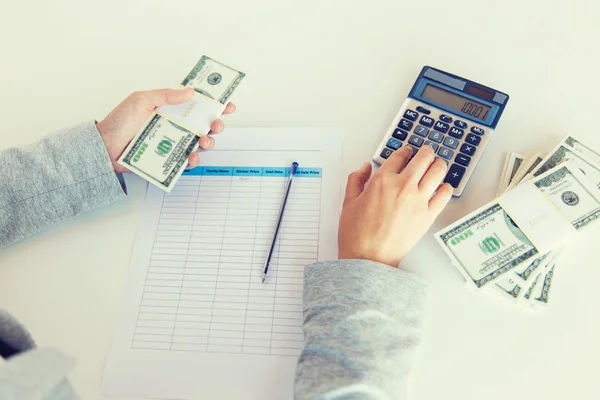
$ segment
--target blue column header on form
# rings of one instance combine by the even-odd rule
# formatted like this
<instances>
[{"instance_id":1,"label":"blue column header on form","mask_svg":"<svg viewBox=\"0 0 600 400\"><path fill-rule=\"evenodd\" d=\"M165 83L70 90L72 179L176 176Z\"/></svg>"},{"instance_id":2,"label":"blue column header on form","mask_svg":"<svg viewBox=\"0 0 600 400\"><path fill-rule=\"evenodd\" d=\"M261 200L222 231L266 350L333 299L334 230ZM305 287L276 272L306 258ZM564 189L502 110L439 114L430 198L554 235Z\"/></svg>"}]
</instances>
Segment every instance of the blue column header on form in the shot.
<instances>
[{"instance_id":1,"label":"blue column header on form","mask_svg":"<svg viewBox=\"0 0 600 400\"><path fill-rule=\"evenodd\" d=\"M193 169L184 171L183 175L192 176L254 176L277 177L288 177L290 173L290 167L244 167L222 166L200 166ZM298 168L297 171L296 177L322 177L322 168Z\"/></svg>"}]
</instances>

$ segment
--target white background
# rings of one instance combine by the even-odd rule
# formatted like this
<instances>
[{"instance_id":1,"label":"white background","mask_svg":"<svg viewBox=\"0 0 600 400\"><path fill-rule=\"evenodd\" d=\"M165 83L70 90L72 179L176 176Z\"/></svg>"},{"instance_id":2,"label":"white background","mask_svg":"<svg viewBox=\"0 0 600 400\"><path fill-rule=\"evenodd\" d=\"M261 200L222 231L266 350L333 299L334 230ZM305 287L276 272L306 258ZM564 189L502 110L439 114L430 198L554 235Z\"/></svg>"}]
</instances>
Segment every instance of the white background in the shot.
<instances>
[{"instance_id":1,"label":"white background","mask_svg":"<svg viewBox=\"0 0 600 400\"><path fill-rule=\"evenodd\" d=\"M0 23L1 51L0 74L0 148L26 144L57 128L103 116L133 90L176 85L203 53L248 73L235 98L239 111L226 119L227 126L320 126L341 128L345 135L342 171L345 175L370 157L424 64L460 75L508 93L511 97L495 135L462 198L453 201L431 230L435 231L493 198L506 151L548 149L566 132L574 133L599 150L600 64L598 54L600 3L594 0L413 1L373 0L368 2L311 0L295 1L103 0L98 2L69 0L19 2L2 0ZM426 322L419 360L415 369L411 398L423 400L443 398L480 399L596 399L600 397L597 361L600 357L600 315L595 308L600 302L600 264L594 248L600 233L598 226L571 246L556 271L550 309L536 313L469 290L430 235L424 238L402 265L426 278L431 284ZM129 199L83 216L0 252L0 303L29 327L40 345L57 347L79 358L78 368L69 377L83 399L99 399L98 389L124 287L144 195L144 183L133 180ZM198 398L212 398L207 392Z\"/></svg>"}]
</instances>

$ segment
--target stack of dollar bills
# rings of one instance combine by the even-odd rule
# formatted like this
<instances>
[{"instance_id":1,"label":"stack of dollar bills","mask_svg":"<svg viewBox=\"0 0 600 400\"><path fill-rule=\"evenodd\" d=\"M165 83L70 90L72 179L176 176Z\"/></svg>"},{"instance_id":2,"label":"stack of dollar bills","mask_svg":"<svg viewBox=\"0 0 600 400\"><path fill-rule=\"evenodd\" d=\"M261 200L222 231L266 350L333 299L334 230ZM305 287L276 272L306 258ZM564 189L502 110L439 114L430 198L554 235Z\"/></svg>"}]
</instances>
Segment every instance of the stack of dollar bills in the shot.
<instances>
[{"instance_id":1,"label":"stack of dollar bills","mask_svg":"<svg viewBox=\"0 0 600 400\"><path fill-rule=\"evenodd\" d=\"M507 156L496 199L435 234L437 240L471 287L495 293L514 302L534 307L546 306L549 300L559 256L569 240L551 249L545 248L542 252L528 230L538 222L529 220L521 213L517 219L503 199L511 198L511 204L522 202L525 207L532 197L538 197L548 204L553 213L565 222L569 229L573 226L573 238L583 234L600 219L600 154L584 144L572 135L566 135L555 148L548 152L536 152L526 155L511 153Z\"/></svg>"}]
</instances>

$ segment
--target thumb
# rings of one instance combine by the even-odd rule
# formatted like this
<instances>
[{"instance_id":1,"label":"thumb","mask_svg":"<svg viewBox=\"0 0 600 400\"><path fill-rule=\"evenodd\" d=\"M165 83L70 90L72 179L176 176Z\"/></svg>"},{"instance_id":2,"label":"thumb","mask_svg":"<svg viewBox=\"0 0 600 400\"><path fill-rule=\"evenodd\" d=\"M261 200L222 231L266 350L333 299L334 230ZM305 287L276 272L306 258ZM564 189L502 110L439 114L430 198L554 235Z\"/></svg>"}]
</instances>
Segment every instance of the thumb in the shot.
<instances>
[{"instance_id":1,"label":"thumb","mask_svg":"<svg viewBox=\"0 0 600 400\"><path fill-rule=\"evenodd\" d=\"M151 105L151 107L156 107L169 104L177 104L182 103L191 99L195 91L191 88L186 88L184 89L158 89L141 92L143 96Z\"/></svg>"},{"instance_id":2,"label":"thumb","mask_svg":"<svg viewBox=\"0 0 600 400\"><path fill-rule=\"evenodd\" d=\"M372 168L370 162L366 162L357 170L350 174L347 182L345 200L346 201L353 199L359 196L364 190L364 186L368 181L370 177Z\"/></svg>"}]
</instances>

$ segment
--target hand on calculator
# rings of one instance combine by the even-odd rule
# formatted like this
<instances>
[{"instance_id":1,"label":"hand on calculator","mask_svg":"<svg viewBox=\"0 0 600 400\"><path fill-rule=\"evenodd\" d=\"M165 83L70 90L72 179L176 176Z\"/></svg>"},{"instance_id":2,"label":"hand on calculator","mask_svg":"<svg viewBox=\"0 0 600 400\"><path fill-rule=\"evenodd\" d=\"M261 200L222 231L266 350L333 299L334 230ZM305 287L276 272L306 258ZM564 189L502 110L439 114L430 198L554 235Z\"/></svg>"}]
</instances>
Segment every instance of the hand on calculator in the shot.
<instances>
[{"instance_id":1,"label":"hand on calculator","mask_svg":"<svg viewBox=\"0 0 600 400\"><path fill-rule=\"evenodd\" d=\"M371 177L371 166L368 162L349 176L339 229L339 259L367 259L396 267L426 232L452 197L453 189L449 183L441 184L447 172L447 165L442 159L436 159L432 147L424 146L417 153L411 162L407 163L412 155L412 149L408 145L394 152Z\"/></svg>"}]
</instances>

